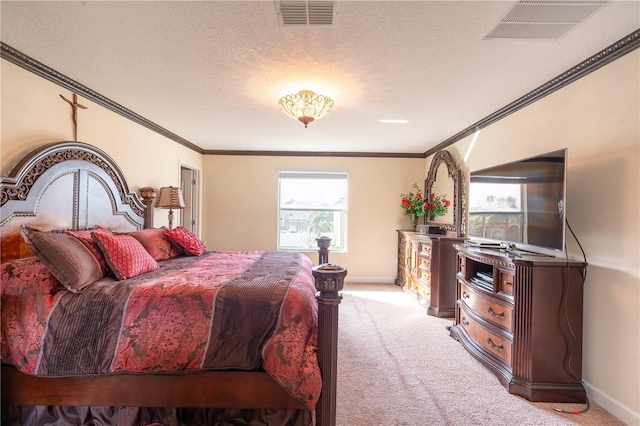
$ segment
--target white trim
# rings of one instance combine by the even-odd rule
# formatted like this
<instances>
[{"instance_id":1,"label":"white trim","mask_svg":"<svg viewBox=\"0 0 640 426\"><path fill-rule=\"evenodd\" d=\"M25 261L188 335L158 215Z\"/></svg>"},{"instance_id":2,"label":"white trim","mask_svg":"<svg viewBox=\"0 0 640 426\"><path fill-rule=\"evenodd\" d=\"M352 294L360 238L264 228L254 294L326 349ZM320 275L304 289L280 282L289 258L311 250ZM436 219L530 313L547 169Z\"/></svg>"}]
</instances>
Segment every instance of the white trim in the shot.
<instances>
[{"instance_id":1,"label":"white trim","mask_svg":"<svg viewBox=\"0 0 640 426\"><path fill-rule=\"evenodd\" d=\"M202 235L203 199L203 192L202 188L203 176L202 167L198 166L192 164L179 159L178 176L178 181L179 183L182 175L182 168L185 168L197 171L197 185L198 189L197 212L197 224L196 235Z\"/></svg>"},{"instance_id":2,"label":"white trim","mask_svg":"<svg viewBox=\"0 0 640 426\"><path fill-rule=\"evenodd\" d=\"M355 277L347 275L345 278L345 282L350 283L362 283L383 284L395 284L395 278L375 277ZM331 258L331 251L329 257Z\"/></svg>"},{"instance_id":3,"label":"white trim","mask_svg":"<svg viewBox=\"0 0 640 426\"><path fill-rule=\"evenodd\" d=\"M587 395L591 402L596 404L628 425L640 425L640 413L634 411L629 407L620 402L588 382L583 381Z\"/></svg>"}]
</instances>

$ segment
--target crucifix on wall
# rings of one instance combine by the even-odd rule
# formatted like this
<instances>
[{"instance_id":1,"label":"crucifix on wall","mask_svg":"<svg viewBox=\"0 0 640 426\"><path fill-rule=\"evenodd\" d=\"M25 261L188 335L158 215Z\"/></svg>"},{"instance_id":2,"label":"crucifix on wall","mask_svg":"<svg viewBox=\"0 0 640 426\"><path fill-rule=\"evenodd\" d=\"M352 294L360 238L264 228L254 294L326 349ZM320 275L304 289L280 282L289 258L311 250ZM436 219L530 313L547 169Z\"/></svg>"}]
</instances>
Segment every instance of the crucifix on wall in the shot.
<instances>
[{"instance_id":1,"label":"crucifix on wall","mask_svg":"<svg viewBox=\"0 0 640 426\"><path fill-rule=\"evenodd\" d=\"M87 109L87 107L82 105L77 102L77 96L74 92L73 94L72 101L69 100L62 95L60 93L60 97L72 106L72 118L74 127L73 131L74 137L74 141L77 141L77 109L79 108L83 109Z\"/></svg>"}]
</instances>

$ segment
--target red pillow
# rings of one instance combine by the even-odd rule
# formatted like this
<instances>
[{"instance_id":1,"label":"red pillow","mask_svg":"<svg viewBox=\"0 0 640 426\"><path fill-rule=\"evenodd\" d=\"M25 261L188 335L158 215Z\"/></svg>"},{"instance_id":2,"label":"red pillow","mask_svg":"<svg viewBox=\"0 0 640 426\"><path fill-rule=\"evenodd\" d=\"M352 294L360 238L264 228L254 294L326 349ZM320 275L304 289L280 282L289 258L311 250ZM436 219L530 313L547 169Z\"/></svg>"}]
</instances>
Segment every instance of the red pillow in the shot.
<instances>
[{"instance_id":1,"label":"red pillow","mask_svg":"<svg viewBox=\"0 0 640 426\"><path fill-rule=\"evenodd\" d=\"M90 234L102 251L109 266L118 280L124 280L159 268L158 264L145 249L140 242L130 235L122 234L117 235L97 232Z\"/></svg>"},{"instance_id":2,"label":"red pillow","mask_svg":"<svg viewBox=\"0 0 640 426\"><path fill-rule=\"evenodd\" d=\"M165 228L149 228L138 231L128 233L141 243L150 255L157 261L169 259L177 256L183 254L183 250L168 239L166 235L167 229Z\"/></svg>"},{"instance_id":3,"label":"red pillow","mask_svg":"<svg viewBox=\"0 0 640 426\"><path fill-rule=\"evenodd\" d=\"M180 246L188 255L200 256L206 251L206 247L205 243L189 230L180 226L166 232L167 237L176 244Z\"/></svg>"}]
</instances>

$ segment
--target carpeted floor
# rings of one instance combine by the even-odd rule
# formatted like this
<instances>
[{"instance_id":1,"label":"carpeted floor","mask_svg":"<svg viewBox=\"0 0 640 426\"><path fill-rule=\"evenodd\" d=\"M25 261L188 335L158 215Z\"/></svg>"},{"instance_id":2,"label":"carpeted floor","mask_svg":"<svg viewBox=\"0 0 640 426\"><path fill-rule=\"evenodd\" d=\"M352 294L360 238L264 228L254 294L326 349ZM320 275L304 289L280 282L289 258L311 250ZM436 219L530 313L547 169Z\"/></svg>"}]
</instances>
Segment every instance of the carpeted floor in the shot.
<instances>
[{"instance_id":1,"label":"carpeted floor","mask_svg":"<svg viewBox=\"0 0 640 426\"><path fill-rule=\"evenodd\" d=\"M594 403L586 413L578 415L557 413L553 407L571 411L584 409L583 404L532 403L523 398L509 394L490 371L476 360L456 341L450 337L445 327L452 324L452 319L440 319L428 315L412 296L393 284L352 284L345 284L339 317L338 377L337 402L337 424L342 426L399 425L424 426L453 425L457 426L472 425L578 425L599 426L624 424Z\"/></svg>"}]
</instances>

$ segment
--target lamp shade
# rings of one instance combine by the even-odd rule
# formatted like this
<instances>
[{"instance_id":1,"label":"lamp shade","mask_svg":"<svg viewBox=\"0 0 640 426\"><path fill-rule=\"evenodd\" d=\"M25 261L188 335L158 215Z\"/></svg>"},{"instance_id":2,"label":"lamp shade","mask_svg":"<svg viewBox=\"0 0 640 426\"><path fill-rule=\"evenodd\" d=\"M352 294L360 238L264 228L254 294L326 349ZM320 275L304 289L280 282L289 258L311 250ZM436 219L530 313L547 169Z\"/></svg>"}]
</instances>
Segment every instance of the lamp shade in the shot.
<instances>
[{"instance_id":1,"label":"lamp shade","mask_svg":"<svg viewBox=\"0 0 640 426\"><path fill-rule=\"evenodd\" d=\"M158 208L169 209L182 209L186 207L183 196L182 190L177 187L170 186L160 188L157 201L155 206Z\"/></svg>"}]
</instances>

